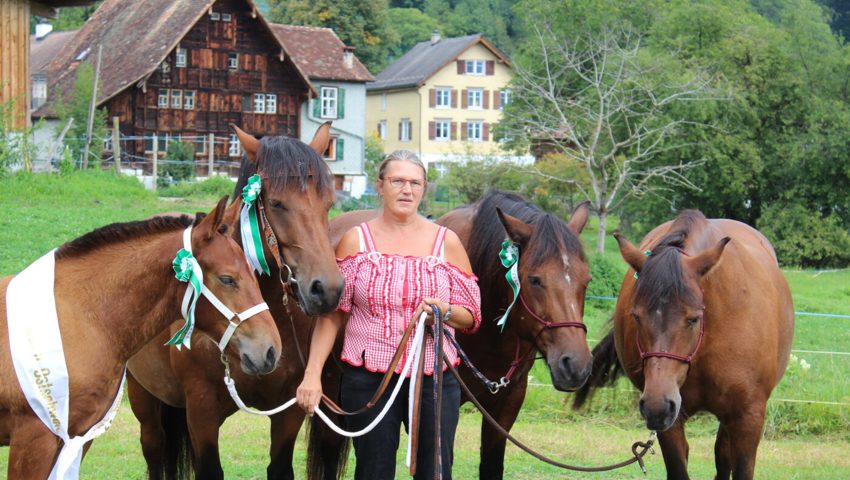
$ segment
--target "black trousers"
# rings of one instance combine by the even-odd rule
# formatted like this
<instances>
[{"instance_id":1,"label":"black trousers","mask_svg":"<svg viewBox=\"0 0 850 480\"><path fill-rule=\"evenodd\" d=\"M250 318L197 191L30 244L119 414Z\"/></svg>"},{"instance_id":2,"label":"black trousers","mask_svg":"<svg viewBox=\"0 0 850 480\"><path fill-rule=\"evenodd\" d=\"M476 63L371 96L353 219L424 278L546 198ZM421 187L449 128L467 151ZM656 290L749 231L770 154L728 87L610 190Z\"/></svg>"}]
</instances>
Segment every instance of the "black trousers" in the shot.
<instances>
[{"instance_id":1,"label":"black trousers","mask_svg":"<svg viewBox=\"0 0 850 480\"><path fill-rule=\"evenodd\" d=\"M353 439L356 459L355 480L395 480L396 456L399 444L401 424L408 432L408 397L409 379L403 379L401 390L383 420L368 434ZM423 379L419 434L419 444L417 450L417 470L414 478L418 480L432 480L434 476L434 406L432 377L424 375ZM441 447L443 480L451 480L454 439L459 416L460 389L456 379L449 372L445 372L441 413ZM341 385L341 407L350 411L363 407L371 398L379 386L384 373L373 373L362 367L355 367L345 364ZM359 415L345 417L347 430L355 431L366 427L386 405L392 391L400 377L395 374L387 389L377 405L368 411Z\"/></svg>"}]
</instances>

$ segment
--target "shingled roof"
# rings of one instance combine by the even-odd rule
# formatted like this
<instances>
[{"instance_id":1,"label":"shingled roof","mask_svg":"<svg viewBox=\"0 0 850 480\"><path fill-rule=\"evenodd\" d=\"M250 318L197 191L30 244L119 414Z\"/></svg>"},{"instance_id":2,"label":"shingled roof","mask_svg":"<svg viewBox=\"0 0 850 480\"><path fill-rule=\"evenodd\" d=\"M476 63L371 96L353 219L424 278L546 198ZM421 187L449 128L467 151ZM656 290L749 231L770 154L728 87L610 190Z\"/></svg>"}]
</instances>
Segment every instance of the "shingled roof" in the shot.
<instances>
[{"instance_id":1,"label":"shingled roof","mask_svg":"<svg viewBox=\"0 0 850 480\"><path fill-rule=\"evenodd\" d=\"M98 47L103 45L98 103L99 106L128 87L145 79L158 68L161 63L217 0L149 0L141 1L105 0L69 43L47 66L48 88L51 95L47 103L35 112L33 116L49 116L53 113L57 90L68 91L76 76L76 69L82 61L96 61ZM273 37L277 39L269 24L256 8L252 0L245 0L248 5L257 12L257 19L268 28ZM314 90L308 78L296 63L295 66L308 88ZM280 48L291 57L284 46L278 41Z\"/></svg>"},{"instance_id":2,"label":"shingled roof","mask_svg":"<svg viewBox=\"0 0 850 480\"><path fill-rule=\"evenodd\" d=\"M351 67L345 67L344 54L345 45L330 28L275 24L270 23L272 30L296 63L311 80L329 80L359 82L373 82L374 78L362 63L353 55Z\"/></svg>"},{"instance_id":3,"label":"shingled roof","mask_svg":"<svg viewBox=\"0 0 850 480\"><path fill-rule=\"evenodd\" d=\"M34 35L30 35L30 70L31 74L35 74L44 73L47 66L59 53L64 47L76 34L79 30L73 30L69 31L64 31L52 32L42 38L38 38Z\"/></svg>"},{"instance_id":4,"label":"shingled roof","mask_svg":"<svg viewBox=\"0 0 850 480\"><path fill-rule=\"evenodd\" d=\"M479 43L490 50L506 64L510 64L508 57L479 33L461 37L442 39L435 43L430 40L418 43L409 51L379 74L377 76L374 82L367 85L368 91L395 89L421 86L429 78L449 63L454 61L464 52L473 46Z\"/></svg>"}]
</instances>

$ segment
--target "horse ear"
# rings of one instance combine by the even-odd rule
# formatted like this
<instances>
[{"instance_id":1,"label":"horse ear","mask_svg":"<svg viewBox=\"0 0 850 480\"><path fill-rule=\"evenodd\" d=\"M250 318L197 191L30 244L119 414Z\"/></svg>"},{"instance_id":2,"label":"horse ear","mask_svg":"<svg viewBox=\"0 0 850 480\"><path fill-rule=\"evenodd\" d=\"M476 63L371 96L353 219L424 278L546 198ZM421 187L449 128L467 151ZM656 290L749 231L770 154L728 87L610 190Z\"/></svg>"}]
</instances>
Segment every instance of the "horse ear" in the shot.
<instances>
[{"instance_id":1,"label":"horse ear","mask_svg":"<svg viewBox=\"0 0 850 480\"><path fill-rule=\"evenodd\" d=\"M521 245L527 243L532 233L532 227L521 220L505 213L500 208L496 207L496 212L510 239L514 242Z\"/></svg>"},{"instance_id":2,"label":"horse ear","mask_svg":"<svg viewBox=\"0 0 850 480\"><path fill-rule=\"evenodd\" d=\"M224 217L223 223L231 227L235 228L239 221L239 217L241 209L243 204L242 197L238 196L227 208Z\"/></svg>"},{"instance_id":3,"label":"horse ear","mask_svg":"<svg viewBox=\"0 0 850 480\"><path fill-rule=\"evenodd\" d=\"M694 271L695 271L698 276L702 277L712 269L720 259L723 252L726 246L730 241L731 237L724 237L713 247L693 257L686 257L683 262Z\"/></svg>"},{"instance_id":4,"label":"horse ear","mask_svg":"<svg viewBox=\"0 0 850 480\"><path fill-rule=\"evenodd\" d=\"M202 220L198 227L204 240L210 240L218 231L224 220L227 204L228 196L223 196L214 209Z\"/></svg>"},{"instance_id":5,"label":"horse ear","mask_svg":"<svg viewBox=\"0 0 850 480\"><path fill-rule=\"evenodd\" d=\"M590 201L583 201L573 210L568 226L578 236L586 225L589 215L589 209Z\"/></svg>"},{"instance_id":6,"label":"horse ear","mask_svg":"<svg viewBox=\"0 0 850 480\"><path fill-rule=\"evenodd\" d=\"M622 257L636 272L640 272L644 266L648 258L648 257L618 232L614 232L613 235L617 241L620 251Z\"/></svg>"},{"instance_id":7,"label":"horse ear","mask_svg":"<svg viewBox=\"0 0 850 480\"><path fill-rule=\"evenodd\" d=\"M327 121L321 125L316 132L310 144L310 146L318 155L323 156L328 147L330 140L330 130L332 123L331 121Z\"/></svg>"},{"instance_id":8,"label":"horse ear","mask_svg":"<svg viewBox=\"0 0 850 480\"><path fill-rule=\"evenodd\" d=\"M255 137L245 132L235 125L231 123L230 126L236 134L242 146L246 153L246 155L251 162L256 164L256 155L259 149L260 143Z\"/></svg>"}]
</instances>

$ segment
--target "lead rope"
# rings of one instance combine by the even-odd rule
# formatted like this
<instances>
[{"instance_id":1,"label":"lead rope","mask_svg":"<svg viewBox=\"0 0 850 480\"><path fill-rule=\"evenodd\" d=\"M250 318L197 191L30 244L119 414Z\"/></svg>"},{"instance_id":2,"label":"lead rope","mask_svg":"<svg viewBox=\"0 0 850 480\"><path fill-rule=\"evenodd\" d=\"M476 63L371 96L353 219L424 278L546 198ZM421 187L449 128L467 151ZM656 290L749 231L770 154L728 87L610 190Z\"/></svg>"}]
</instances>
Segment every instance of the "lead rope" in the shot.
<instances>
[{"instance_id":1,"label":"lead rope","mask_svg":"<svg viewBox=\"0 0 850 480\"><path fill-rule=\"evenodd\" d=\"M435 480L442 480L441 423L441 413L443 381L443 370L442 366L443 350L443 321L441 312L438 306L431 304L435 322L433 326L432 333L434 340L434 346L435 354L434 361L433 380L434 386L433 390L434 400L434 440L433 444L434 452L434 476Z\"/></svg>"}]
</instances>

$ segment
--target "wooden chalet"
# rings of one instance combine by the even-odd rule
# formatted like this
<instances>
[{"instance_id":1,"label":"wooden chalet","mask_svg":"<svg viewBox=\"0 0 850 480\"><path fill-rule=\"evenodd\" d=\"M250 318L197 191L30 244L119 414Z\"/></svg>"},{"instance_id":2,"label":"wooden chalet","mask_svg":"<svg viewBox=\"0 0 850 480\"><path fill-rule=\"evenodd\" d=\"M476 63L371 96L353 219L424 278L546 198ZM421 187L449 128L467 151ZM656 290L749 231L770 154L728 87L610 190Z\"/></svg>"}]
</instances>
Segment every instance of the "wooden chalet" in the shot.
<instances>
[{"instance_id":1,"label":"wooden chalet","mask_svg":"<svg viewBox=\"0 0 850 480\"><path fill-rule=\"evenodd\" d=\"M196 157L208 158L211 133L216 139L212 152L216 160L232 160L236 164L241 156L240 146L228 125L232 123L257 136L273 135L300 136L300 105L315 94L308 79L293 60L251 0L148 0L137 2L106 0L63 50L47 67L49 97L46 104L34 112L33 117L54 115L57 93L71 91L79 64L86 62L97 65L98 48L102 46L98 105L106 108L110 118L118 116L121 136L133 140L122 143L124 154L131 159L152 158L156 136L158 156L162 158L167 141L177 138L194 142ZM206 174L206 164L200 163L198 171Z\"/></svg>"}]
</instances>

